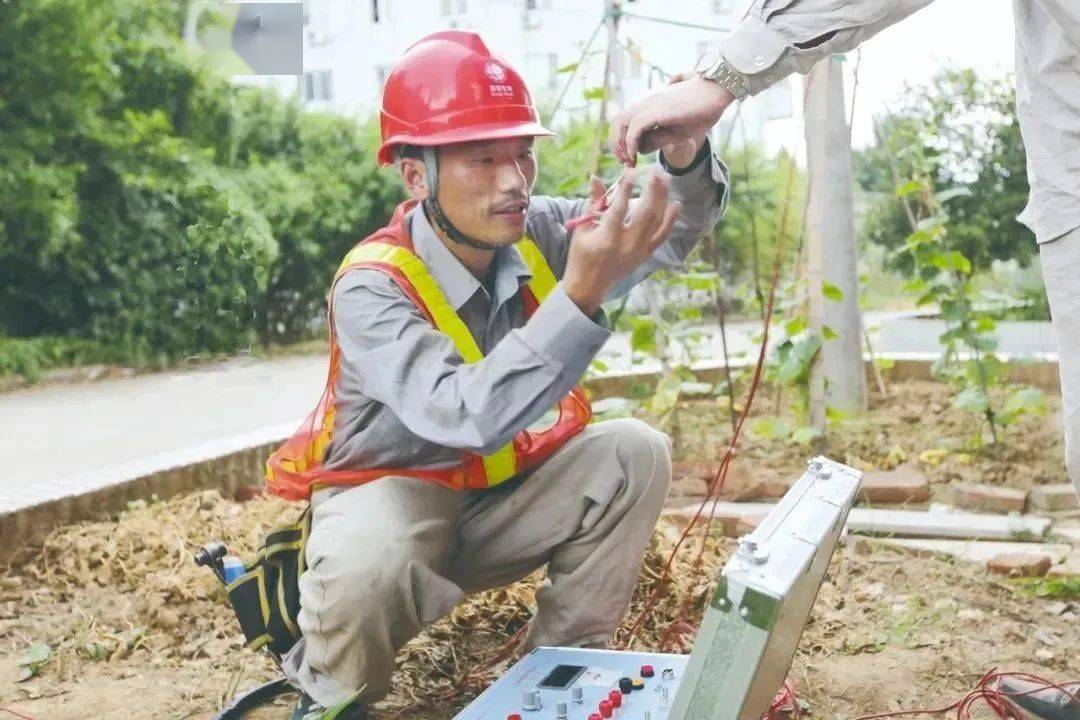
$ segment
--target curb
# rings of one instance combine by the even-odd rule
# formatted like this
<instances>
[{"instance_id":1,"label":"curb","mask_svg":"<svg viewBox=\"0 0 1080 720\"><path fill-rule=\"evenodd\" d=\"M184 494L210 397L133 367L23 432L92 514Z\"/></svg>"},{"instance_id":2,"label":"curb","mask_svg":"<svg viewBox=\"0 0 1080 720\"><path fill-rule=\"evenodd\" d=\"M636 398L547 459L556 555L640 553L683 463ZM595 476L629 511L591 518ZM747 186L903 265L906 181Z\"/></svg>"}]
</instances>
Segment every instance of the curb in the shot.
<instances>
[{"instance_id":1,"label":"curb","mask_svg":"<svg viewBox=\"0 0 1080 720\"><path fill-rule=\"evenodd\" d=\"M289 423L235 436L100 469L92 472L66 478L57 483L53 495L34 505L15 508L0 506L0 562L8 562L20 548L37 546L55 527L76 522L107 519L122 511L131 501L156 497L163 499L197 489L219 489L231 494L236 488L262 480L264 462L271 452L294 431L298 423Z\"/></svg>"},{"instance_id":2,"label":"curb","mask_svg":"<svg viewBox=\"0 0 1080 720\"><path fill-rule=\"evenodd\" d=\"M271 452L294 431L301 421L292 422L104 468L58 481L53 495L35 505L20 507L0 507L0 562L9 561L20 548L37 546L55 527L76 522L106 519L125 509L130 501L157 497L163 500L196 489L220 489L229 495L241 486L261 483L265 461ZM1057 357L1024 357L1009 364L1008 381L1033 385L1052 392L1060 391ZM659 370L594 377L583 383L594 399L628 394L634 384L654 382L662 375ZM893 367L881 372L889 382L932 379L931 367L937 355L921 354L888 355ZM690 370L699 381L716 383L724 378L724 365L700 364ZM753 367L752 361L732 363L732 369ZM872 383L872 363L867 359L868 382Z\"/></svg>"}]
</instances>

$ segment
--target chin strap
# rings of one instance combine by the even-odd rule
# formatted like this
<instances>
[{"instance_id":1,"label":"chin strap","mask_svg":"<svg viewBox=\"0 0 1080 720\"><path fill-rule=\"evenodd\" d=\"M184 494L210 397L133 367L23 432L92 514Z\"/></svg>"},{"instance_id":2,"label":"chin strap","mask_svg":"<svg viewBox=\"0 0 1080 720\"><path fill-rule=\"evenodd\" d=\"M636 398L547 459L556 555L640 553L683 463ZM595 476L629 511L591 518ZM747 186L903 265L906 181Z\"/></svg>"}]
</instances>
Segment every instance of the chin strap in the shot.
<instances>
[{"instance_id":1,"label":"chin strap","mask_svg":"<svg viewBox=\"0 0 1080 720\"><path fill-rule=\"evenodd\" d=\"M423 201L423 207L428 220L449 237L453 242L480 250L494 250L492 246L481 243L468 237L455 227L445 213L437 199L438 183L438 169L437 150L433 147L424 147L422 150L429 191L428 197Z\"/></svg>"}]
</instances>

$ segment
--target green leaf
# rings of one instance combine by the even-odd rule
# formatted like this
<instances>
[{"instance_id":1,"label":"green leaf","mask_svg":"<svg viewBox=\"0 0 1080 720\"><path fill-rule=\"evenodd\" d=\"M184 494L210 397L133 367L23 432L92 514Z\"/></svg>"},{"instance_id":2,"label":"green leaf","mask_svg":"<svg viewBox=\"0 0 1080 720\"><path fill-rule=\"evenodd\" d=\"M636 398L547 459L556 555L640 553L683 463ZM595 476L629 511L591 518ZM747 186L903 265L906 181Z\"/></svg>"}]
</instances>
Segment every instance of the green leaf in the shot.
<instances>
[{"instance_id":1,"label":"green leaf","mask_svg":"<svg viewBox=\"0 0 1080 720\"><path fill-rule=\"evenodd\" d=\"M610 369L608 364L603 361L598 359L594 359L590 364L590 368L596 371L601 373L606 372Z\"/></svg>"},{"instance_id":2,"label":"green leaf","mask_svg":"<svg viewBox=\"0 0 1080 720\"><path fill-rule=\"evenodd\" d=\"M896 196L901 198L906 197L923 189L923 185L919 182L914 180L909 180L909 181L897 187L895 192Z\"/></svg>"},{"instance_id":3,"label":"green leaf","mask_svg":"<svg viewBox=\"0 0 1080 720\"><path fill-rule=\"evenodd\" d=\"M39 643L35 643L30 646L24 655L20 660L20 664L24 665L35 664L41 664L47 662L50 658L52 654L51 648L47 645Z\"/></svg>"},{"instance_id":4,"label":"green leaf","mask_svg":"<svg viewBox=\"0 0 1080 720\"><path fill-rule=\"evenodd\" d=\"M1018 390L1008 396L1002 406L1002 410L998 418L1006 425L1012 424L1018 417L1025 414L1044 415L1046 411L1046 397L1039 389L1029 387Z\"/></svg>"},{"instance_id":5,"label":"green leaf","mask_svg":"<svg viewBox=\"0 0 1080 720\"><path fill-rule=\"evenodd\" d=\"M825 298L832 301L839 302L843 299L844 295L843 291L838 287L828 281L822 281L822 293Z\"/></svg>"},{"instance_id":6,"label":"green leaf","mask_svg":"<svg viewBox=\"0 0 1080 720\"><path fill-rule=\"evenodd\" d=\"M966 196L972 196L973 192L967 187L963 186L949 189L935 193L934 198L939 204L944 204L957 197Z\"/></svg>"},{"instance_id":7,"label":"green leaf","mask_svg":"<svg viewBox=\"0 0 1080 720\"><path fill-rule=\"evenodd\" d=\"M947 222L948 218L945 216L940 214L924 218L917 223L916 231L928 232L932 237L936 237L937 234L929 232L941 227Z\"/></svg>"},{"instance_id":8,"label":"green leaf","mask_svg":"<svg viewBox=\"0 0 1080 720\"><path fill-rule=\"evenodd\" d=\"M708 383L689 381L681 382L679 389L680 394L687 397L698 396L702 396L712 394L714 388L712 384Z\"/></svg>"},{"instance_id":9,"label":"green leaf","mask_svg":"<svg viewBox=\"0 0 1080 720\"><path fill-rule=\"evenodd\" d=\"M557 74L562 74L574 72L579 66L579 62L574 62L558 67L556 71Z\"/></svg>"},{"instance_id":10,"label":"green leaf","mask_svg":"<svg viewBox=\"0 0 1080 720\"><path fill-rule=\"evenodd\" d=\"M807 325L806 317L794 317L786 323L784 329L787 336L792 337L801 333L806 329Z\"/></svg>"},{"instance_id":11,"label":"green leaf","mask_svg":"<svg viewBox=\"0 0 1080 720\"><path fill-rule=\"evenodd\" d=\"M801 445L807 445L814 440L822 436L822 430L811 426L805 426L796 430L791 437L791 442Z\"/></svg>"},{"instance_id":12,"label":"green leaf","mask_svg":"<svg viewBox=\"0 0 1080 720\"><path fill-rule=\"evenodd\" d=\"M18 681L23 682L36 676L52 656L52 649L47 645L39 643L33 643L19 661L20 669Z\"/></svg>"},{"instance_id":13,"label":"green leaf","mask_svg":"<svg viewBox=\"0 0 1080 720\"><path fill-rule=\"evenodd\" d=\"M837 333L834 329L827 325L822 327L822 332L823 338L827 341L836 339L840 337L839 333Z\"/></svg>"},{"instance_id":14,"label":"green leaf","mask_svg":"<svg viewBox=\"0 0 1080 720\"><path fill-rule=\"evenodd\" d=\"M584 144L586 139L585 135L581 134L573 134L566 141L559 146L559 152L564 153L576 149Z\"/></svg>"},{"instance_id":15,"label":"green leaf","mask_svg":"<svg viewBox=\"0 0 1080 720\"><path fill-rule=\"evenodd\" d=\"M751 428L755 435L769 439L777 439L787 437L790 433L790 429L783 420L776 418L763 418L756 421Z\"/></svg>"},{"instance_id":16,"label":"green leaf","mask_svg":"<svg viewBox=\"0 0 1080 720\"><path fill-rule=\"evenodd\" d=\"M635 316L628 319L632 327L631 338L631 347L633 351L656 355L657 350L656 339L655 335L656 331L656 326L655 322L652 318Z\"/></svg>"},{"instance_id":17,"label":"green leaf","mask_svg":"<svg viewBox=\"0 0 1080 720\"><path fill-rule=\"evenodd\" d=\"M665 377L660 380L653 395L648 402L649 410L658 415L663 415L672 410L678 404L682 379L673 374Z\"/></svg>"},{"instance_id":18,"label":"green leaf","mask_svg":"<svg viewBox=\"0 0 1080 720\"><path fill-rule=\"evenodd\" d=\"M586 89L583 93L584 99L589 101L596 100L602 100L606 95L606 91L604 87L600 86Z\"/></svg>"},{"instance_id":19,"label":"green leaf","mask_svg":"<svg viewBox=\"0 0 1080 720\"><path fill-rule=\"evenodd\" d=\"M575 193L584 187L584 182L579 178L571 176L565 179L558 184L555 189L555 194L559 196L565 196Z\"/></svg>"},{"instance_id":20,"label":"green leaf","mask_svg":"<svg viewBox=\"0 0 1080 720\"><path fill-rule=\"evenodd\" d=\"M974 387L969 387L958 394L953 400L953 404L956 408L973 413L984 413L989 407L989 398L980 388Z\"/></svg>"},{"instance_id":21,"label":"green leaf","mask_svg":"<svg viewBox=\"0 0 1080 720\"><path fill-rule=\"evenodd\" d=\"M848 413L842 410L830 406L826 406L826 418L831 422L840 422L848 418Z\"/></svg>"},{"instance_id":22,"label":"green leaf","mask_svg":"<svg viewBox=\"0 0 1080 720\"><path fill-rule=\"evenodd\" d=\"M930 261L932 265L943 270L953 270L965 274L970 274L972 269L970 262L960 251L953 251L936 253L931 256Z\"/></svg>"}]
</instances>

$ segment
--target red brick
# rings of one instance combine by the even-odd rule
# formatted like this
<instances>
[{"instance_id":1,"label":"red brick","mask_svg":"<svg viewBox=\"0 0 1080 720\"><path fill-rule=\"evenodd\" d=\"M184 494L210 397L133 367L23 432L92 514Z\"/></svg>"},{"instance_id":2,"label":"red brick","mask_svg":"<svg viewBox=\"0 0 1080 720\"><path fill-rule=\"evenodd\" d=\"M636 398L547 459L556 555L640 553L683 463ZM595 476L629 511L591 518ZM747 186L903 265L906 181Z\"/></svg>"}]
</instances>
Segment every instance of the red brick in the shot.
<instances>
[{"instance_id":1,"label":"red brick","mask_svg":"<svg viewBox=\"0 0 1080 720\"><path fill-rule=\"evenodd\" d=\"M234 494L234 499L239 502L246 502L265 495L265 487L261 485L247 485L238 487Z\"/></svg>"},{"instance_id":2,"label":"red brick","mask_svg":"<svg viewBox=\"0 0 1080 720\"><path fill-rule=\"evenodd\" d=\"M1031 490L1029 496L1032 507L1042 510L1051 511L1075 509L1080 507L1080 500L1077 496L1076 491L1071 483L1035 486Z\"/></svg>"},{"instance_id":3,"label":"red brick","mask_svg":"<svg viewBox=\"0 0 1080 720\"><path fill-rule=\"evenodd\" d=\"M1072 552L1061 561L1052 565L1047 574L1051 577L1080 578L1080 552Z\"/></svg>"},{"instance_id":4,"label":"red brick","mask_svg":"<svg viewBox=\"0 0 1080 720\"><path fill-rule=\"evenodd\" d=\"M674 481L682 479L692 479L705 481L706 483L712 481L719 467L719 463L710 461L684 460L682 461L676 461L672 463L672 476Z\"/></svg>"},{"instance_id":5,"label":"red brick","mask_svg":"<svg viewBox=\"0 0 1080 720\"><path fill-rule=\"evenodd\" d=\"M991 558L987 563L987 567L990 572L1011 577L1041 577L1047 574L1053 562L1052 558L1048 555L1043 553L1004 553Z\"/></svg>"},{"instance_id":6,"label":"red brick","mask_svg":"<svg viewBox=\"0 0 1080 720\"><path fill-rule=\"evenodd\" d=\"M959 507L971 510L998 512L1023 512L1027 493L1022 490L985 485L965 484L957 484L952 487L954 504Z\"/></svg>"},{"instance_id":7,"label":"red brick","mask_svg":"<svg viewBox=\"0 0 1080 720\"><path fill-rule=\"evenodd\" d=\"M888 471L873 471L865 473L861 484L859 496L862 501L872 503L892 504L919 503L930 501L931 493L927 477L913 465L902 465L894 470Z\"/></svg>"},{"instance_id":8,"label":"red brick","mask_svg":"<svg viewBox=\"0 0 1080 720\"><path fill-rule=\"evenodd\" d=\"M735 490L730 494L735 501L754 501L766 499L774 499L783 497L791 487L794 482L790 480L770 479L756 482L741 490Z\"/></svg>"},{"instance_id":9,"label":"red brick","mask_svg":"<svg viewBox=\"0 0 1080 720\"><path fill-rule=\"evenodd\" d=\"M721 534L727 537L738 537L737 526L740 516L733 513L717 512L712 519L710 534ZM698 510L699 504L694 504L683 507L667 509L663 513L662 517L684 526L692 520ZM709 520L709 508L706 507L698 521L698 528L703 527Z\"/></svg>"}]
</instances>

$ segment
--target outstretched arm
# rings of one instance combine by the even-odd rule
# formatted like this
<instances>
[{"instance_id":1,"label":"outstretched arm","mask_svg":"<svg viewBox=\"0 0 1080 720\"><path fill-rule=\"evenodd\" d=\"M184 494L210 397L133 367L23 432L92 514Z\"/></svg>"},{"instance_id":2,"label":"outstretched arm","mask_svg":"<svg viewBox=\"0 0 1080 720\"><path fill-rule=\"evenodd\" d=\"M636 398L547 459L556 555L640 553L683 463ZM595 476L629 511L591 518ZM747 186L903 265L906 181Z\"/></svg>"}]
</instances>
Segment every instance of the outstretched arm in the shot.
<instances>
[{"instance_id":1,"label":"outstretched arm","mask_svg":"<svg viewBox=\"0 0 1080 720\"><path fill-rule=\"evenodd\" d=\"M751 95L758 93L794 72L807 73L818 60L834 53L849 51L887 27L929 4L933 0L756 0L734 31L719 43L719 50L728 64L742 76L745 86ZM613 152L622 163L634 164L638 152L651 152L661 145L706 132L716 123L735 98L731 92L716 83L696 76L672 85L629 106L613 118L609 139ZM1061 15L1076 15L1077 11L1063 9L1070 0L1037 0L1046 4L1061 5Z\"/></svg>"}]
</instances>

